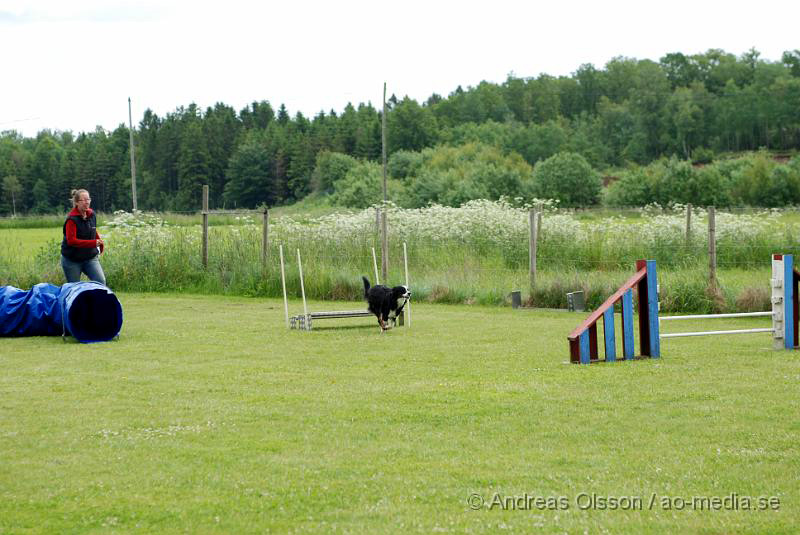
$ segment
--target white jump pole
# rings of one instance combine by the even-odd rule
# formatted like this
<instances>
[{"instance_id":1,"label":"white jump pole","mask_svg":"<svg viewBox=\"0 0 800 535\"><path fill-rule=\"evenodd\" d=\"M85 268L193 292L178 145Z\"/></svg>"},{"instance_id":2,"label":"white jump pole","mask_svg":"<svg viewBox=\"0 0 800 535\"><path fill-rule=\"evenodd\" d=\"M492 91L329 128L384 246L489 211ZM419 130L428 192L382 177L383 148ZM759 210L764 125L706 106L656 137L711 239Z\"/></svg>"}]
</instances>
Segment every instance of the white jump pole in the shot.
<instances>
[{"instance_id":1,"label":"white jump pole","mask_svg":"<svg viewBox=\"0 0 800 535\"><path fill-rule=\"evenodd\" d=\"M728 318L775 316L772 311L766 311L762 312L733 313L719 314L709 314L687 315L659 317L659 322L673 320L715 319ZM689 332L685 332L666 334L660 334L660 338L671 338L697 336L712 335L744 334L749 333L774 332L774 327L770 328L759 328L713 331Z\"/></svg>"},{"instance_id":2,"label":"white jump pole","mask_svg":"<svg viewBox=\"0 0 800 535\"><path fill-rule=\"evenodd\" d=\"M379 280L377 264L376 257L376 252L374 246L372 249L372 254L374 270L375 278L375 283L376 285L380 284L380 280Z\"/></svg>"},{"instance_id":3,"label":"white jump pole","mask_svg":"<svg viewBox=\"0 0 800 535\"><path fill-rule=\"evenodd\" d=\"M288 300L287 297L285 277L284 258L282 244L279 247L280 258L281 274L283 293L284 304L285 314L286 327L289 328Z\"/></svg>"},{"instance_id":4,"label":"white jump pole","mask_svg":"<svg viewBox=\"0 0 800 535\"><path fill-rule=\"evenodd\" d=\"M405 283L407 288L410 288L409 281L408 271L407 254L407 249L406 242L403 242L404 265L405 271ZM411 328L411 304L410 300L406 303L406 308L408 312L408 324Z\"/></svg>"},{"instance_id":5,"label":"white jump pole","mask_svg":"<svg viewBox=\"0 0 800 535\"><path fill-rule=\"evenodd\" d=\"M793 286L794 260L793 255L775 254L772 257L772 277L771 281L772 293L771 297L772 307L771 311L741 313L688 315L659 317L659 325L661 321L678 320L708 319L769 316L772 320L772 328L760 328L729 330L692 332L685 332L666 334L661 334L659 338L670 338L695 336L741 334L773 332L774 345L775 349L794 349L794 324L793 311L795 299Z\"/></svg>"},{"instance_id":6,"label":"white jump pole","mask_svg":"<svg viewBox=\"0 0 800 535\"><path fill-rule=\"evenodd\" d=\"M302 265L300 251L298 247L297 252L298 264L300 280L302 297L303 301L303 306L305 321L308 322L308 314L307 309L306 298L304 288L304 283Z\"/></svg>"},{"instance_id":7,"label":"white jump pole","mask_svg":"<svg viewBox=\"0 0 800 535\"><path fill-rule=\"evenodd\" d=\"M659 317L660 321L677 320L707 319L718 318L750 317L767 316L773 316L773 311L765 311L763 312L731 313L725 314L707 314L691 315L673 316Z\"/></svg>"},{"instance_id":8,"label":"white jump pole","mask_svg":"<svg viewBox=\"0 0 800 535\"><path fill-rule=\"evenodd\" d=\"M731 330L717 331L688 332L665 334L660 335L660 338L671 338L695 336L718 335L740 334L751 333L774 332L774 328L756 328L752 329Z\"/></svg>"}]
</instances>

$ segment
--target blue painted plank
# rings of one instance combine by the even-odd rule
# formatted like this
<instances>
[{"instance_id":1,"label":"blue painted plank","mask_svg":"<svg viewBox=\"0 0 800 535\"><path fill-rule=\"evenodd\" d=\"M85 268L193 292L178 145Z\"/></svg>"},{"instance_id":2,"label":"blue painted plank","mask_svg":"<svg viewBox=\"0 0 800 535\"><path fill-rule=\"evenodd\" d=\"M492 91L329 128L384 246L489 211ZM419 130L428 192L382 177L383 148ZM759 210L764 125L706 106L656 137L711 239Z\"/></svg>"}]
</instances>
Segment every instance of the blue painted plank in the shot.
<instances>
[{"instance_id":1,"label":"blue painted plank","mask_svg":"<svg viewBox=\"0 0 800 535\"><path fill-rule=\"evenodd\" d=\"M589 338L589 334L587 329L580 336L580 362L583 364L590 364Z\"/></svg>"},{"instance_id":2,"label":"blue painted plank","mask_svg":"<svg viewBox=\"0 0 800 535\"><path fill-rule=\"evenodd\" d=\"M650 358L656 358L660 357L660 333L658 317L657 273L655 260L648 260L646 264L647 269L648 306L650 345Z\"/></svg>"},{"instance_id":3,"label":"blue painted plank","mask_svg":"<svg viewBox=\"0 0 800 535\"><path fill-rule=\"evenodd\" d=\"M614 305L605 310L603 316L604 329L605 347L606 362L614 362L616 358L615 335L614 320Z\"/></svg>"},{"instance_id":4,"label":"blue painted plank","mask_svg":"<svg viewBox=\"0 0 800 535\"><path fill-rule=\"evenodd\" d=\"M783 254L784 276L784 345L786 349L793 349L794 343L794 280L793 255Z\"/></svg>"},{"instance_id":5,"label":"blue painted plank","mask_svg":"<svg viewBox=\"0 0 800 535\"><path fill-rule=\"evenodd\" d=\"M634 355L634 337L633 314L633 308L632 289L628 289L622 296L622 328L624 343L623 342L624 357L627 361L633 359Z\"/></svg>"}]
</instances>

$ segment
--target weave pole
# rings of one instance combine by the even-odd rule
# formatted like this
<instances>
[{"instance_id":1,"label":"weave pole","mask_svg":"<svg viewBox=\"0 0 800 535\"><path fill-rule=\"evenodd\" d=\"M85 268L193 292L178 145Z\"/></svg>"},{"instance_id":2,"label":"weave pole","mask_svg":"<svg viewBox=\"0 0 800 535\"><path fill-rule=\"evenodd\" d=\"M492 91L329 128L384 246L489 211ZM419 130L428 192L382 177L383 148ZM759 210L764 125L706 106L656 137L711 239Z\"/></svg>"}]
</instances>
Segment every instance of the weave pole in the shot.
<instances>
[{"instance_id":1,"label":"weave pole","mask_svg":"<svg viewBox=\"0 0 800 535\"><path fill-rule=\"evenodd\" d=\"M289 324L288 303L285 278L284 258L282 244L279 247L280 258L281 276L282 284L285 315L286 325L289 329Z\"/></svg>"},{"instance_id":2,"label":"weave pole","mask_svg":"<svg viewBox=\"0 0 800 535\"><path fill-rule=\"evenodd\" d=\"M405 271L405 280L406 288L410 289L408 272L407 251L406 242L403 242L404 267ZM406 308L408 312L408 324L411 328L411 304L410 299L406 304Z\"/></svg>"},{"instance_id":3,"label":"weave pole","mask_svg":"<svg viewBox=\"0 0 800 535\"><path fill-rule=\"evenodd\" d=\"M307 318L308 316L307 306L305 293L304 288L304 282L302 266L301 258L299 249L297 249L298 266L299 270L300 281L301 287L301 291L303 302L304 317Z\"/></svg>"},{"instance_id":4,"label":"weave pole","mask_svg":"<svg viewBox=\"0 0 800 535\"><path fill-rule=\"evenodd\" d=\"M372 251L373 265L374 269L375 281L375 285L376 285L380 284L380 280L379 278L377 264L375 248L373 246Z\"/></svg>"}]
</instances>

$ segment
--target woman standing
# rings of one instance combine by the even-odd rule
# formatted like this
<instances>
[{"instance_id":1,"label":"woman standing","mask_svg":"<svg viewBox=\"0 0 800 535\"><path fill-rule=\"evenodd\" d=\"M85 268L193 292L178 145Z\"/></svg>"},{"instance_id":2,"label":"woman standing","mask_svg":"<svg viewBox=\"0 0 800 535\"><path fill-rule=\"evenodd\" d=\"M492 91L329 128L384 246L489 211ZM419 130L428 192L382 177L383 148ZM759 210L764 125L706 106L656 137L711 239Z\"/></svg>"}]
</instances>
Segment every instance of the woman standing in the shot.
<instances>
[{"instance_id":1,"label":"woman standing","mask_svg":"<svg viewBox=\"0 0 800 535\"><path fill-rule=\"evenodd\" d=\"M96 229L96 215L90 207L91 200L88 191L84 189L78 189L71 192L73 208L67 217L63 227L63 240L61 246L61 263L67 282L80 282L81 272L85 273L89 279L102 284L106 284L104 273L97 257L103 252L104 244Z\"/></svg>"}]
</instances>

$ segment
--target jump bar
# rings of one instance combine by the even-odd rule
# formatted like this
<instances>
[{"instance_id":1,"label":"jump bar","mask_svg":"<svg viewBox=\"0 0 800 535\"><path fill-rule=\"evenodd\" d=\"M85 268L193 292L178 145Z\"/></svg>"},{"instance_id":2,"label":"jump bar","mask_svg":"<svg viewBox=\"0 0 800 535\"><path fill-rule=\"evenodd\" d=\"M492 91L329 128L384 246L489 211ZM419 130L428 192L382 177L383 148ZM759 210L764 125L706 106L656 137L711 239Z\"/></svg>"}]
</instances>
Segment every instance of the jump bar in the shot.
<instances>
[{"instance_id":1,"label":"jump bar","mask_svg":"<svg viewBox=\"0 0 800 535\"><path fill-rule=\"evenodd\" d=\"M660 338L684 337L695 336L714 335L737 334L752 333L769 332L773 332L776 330L772 328L756 328L754 329L733 330L717 331L695 332L690 332L666 334L660 335Z\"/></svg>"},{"instance_id":2,"label":"jump bar","mask_svg":"<svg viewBox=\"0 0 800 535\"><path fill-rule=\"evenodd\" d=\"M693 315L672 316L660 317L659 321L676 320L706 319L721 318L746 317L767 316L773 316L773 311L766 311L764 312L731 313L727 314L715 314Z\"/></svg>"}]
</instances>

